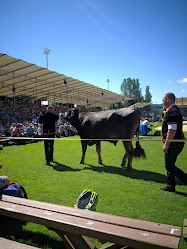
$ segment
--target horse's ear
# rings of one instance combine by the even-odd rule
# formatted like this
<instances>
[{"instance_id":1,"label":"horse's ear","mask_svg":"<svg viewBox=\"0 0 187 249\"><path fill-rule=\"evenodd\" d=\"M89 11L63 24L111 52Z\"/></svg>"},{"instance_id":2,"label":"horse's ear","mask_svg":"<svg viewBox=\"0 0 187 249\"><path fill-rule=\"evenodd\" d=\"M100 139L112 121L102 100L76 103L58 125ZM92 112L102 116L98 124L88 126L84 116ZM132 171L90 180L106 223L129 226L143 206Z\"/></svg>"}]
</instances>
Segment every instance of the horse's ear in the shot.
<instances>
[{"instance_id":1,"label":"horse's ear","mask_svg":"<svg viewBox=\"0 0 187 249\"><path fill-rule=\"evenodd\" d=\"M74 111L73 115L78 115L79 114L79 110L75 108L73 110L73 113Z\"/></svg>"}]
</instances>

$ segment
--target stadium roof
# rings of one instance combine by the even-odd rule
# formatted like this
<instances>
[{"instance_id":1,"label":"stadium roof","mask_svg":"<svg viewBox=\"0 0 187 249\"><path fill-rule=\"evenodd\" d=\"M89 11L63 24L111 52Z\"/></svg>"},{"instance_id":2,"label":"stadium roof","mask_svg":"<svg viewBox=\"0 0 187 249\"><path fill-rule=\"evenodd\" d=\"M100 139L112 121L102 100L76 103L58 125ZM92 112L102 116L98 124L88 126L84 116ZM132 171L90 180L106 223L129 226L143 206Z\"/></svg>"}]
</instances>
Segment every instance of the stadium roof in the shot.
<instances>
[{"instance_id":1,"label":"stadium roof","mask_svg":"<svg viewBox=\"0 0 187 249\"><path fill-rule=\"evenodd\" d=\"M177 104L175 105L182 106L187 106L187 97L182 97L184 98L176 98L175 102Z\"/></svg>"},{"instance_id":2,"label":"stadium roof","mask_svg":"<svg viewBox=\"0 0 187 249\"><path fill-rule=\"evenodd\" d=\"M91 105L96 107L98 106L120 102L124 100L130 100L130 98L115 93L95 86L73 78L58 73L38 66L37 65L28 63L22 60L11 57L5 54L0 53L0 96L4 96L12 98L15 96L21 98L25 97L37 100L44 100L62 103L71 103L79 105Z\"/></svg>"},{"instance_id":3,"label":"stadium roof","mask_svg":"<svg viewBox=\"0 0 187 249\"><path fill-rule=\"evenodd\" d=\"M151 102L138 102L128 107L129 108L142 108L152 104Z\"/></svg>"}]
</instances>

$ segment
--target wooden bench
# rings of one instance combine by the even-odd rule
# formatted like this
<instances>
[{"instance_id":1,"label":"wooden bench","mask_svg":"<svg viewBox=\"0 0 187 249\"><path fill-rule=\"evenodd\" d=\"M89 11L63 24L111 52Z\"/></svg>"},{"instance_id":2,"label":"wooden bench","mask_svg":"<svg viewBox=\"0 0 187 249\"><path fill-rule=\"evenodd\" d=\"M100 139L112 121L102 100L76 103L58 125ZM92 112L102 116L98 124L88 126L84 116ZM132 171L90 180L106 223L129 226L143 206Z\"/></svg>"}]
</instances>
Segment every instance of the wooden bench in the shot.
<instances>
[{"instance_id":1,"label":"wooden bench","mask_svg":"<svg viewBox=\"0 0 187 249\"><path fill-rule=\"evenodd\" d=\"M5 138L1 137L0 138L0 145L5 146L9 145L8 144L9 141L10 143L10 139Z\"/></svg>"},{"instance_id":2,"label":"wooden bench","mask_svg":"<svg viewBox=\"0 0 187 249\"><path fill-rule=\"evenodd\" d=\"M183 233L183 237L186 242L187 242L187 219L184 219Z\"/></svg>"},{"instance_id":3,"label":"wooden bench","mask_svg":"<svg viewBox=\"0 0 187 249\"><path fill-rule=\"evenodd\" d=\"M87 211L79 209L31 200L3 195L0 204L0 215L11 217L25 221L37 223L43 225L56 232L64 241L67 248L82 249L92 249L97 248L84 236L86 236L114 243L104 248L116 249L119 248L127 248L123 246L128 246L132 248L144 249L149 248L149 249L178 248L180 240L182 229L176 226L162 224L144 221L117 216L91 211Z\"/></svg>"},{"instance_id":4,"label":"wooden bench","mask_svg":"<svg viewBox=\"0 0 187 249\"><path fill-rule=\"evenodd\" d=\"M7 249L36 249L36 247L31 246L23 244L24 243L19 243L14 241L3 238L0 237L0 248Z\"/></svg>"}]
</instances>

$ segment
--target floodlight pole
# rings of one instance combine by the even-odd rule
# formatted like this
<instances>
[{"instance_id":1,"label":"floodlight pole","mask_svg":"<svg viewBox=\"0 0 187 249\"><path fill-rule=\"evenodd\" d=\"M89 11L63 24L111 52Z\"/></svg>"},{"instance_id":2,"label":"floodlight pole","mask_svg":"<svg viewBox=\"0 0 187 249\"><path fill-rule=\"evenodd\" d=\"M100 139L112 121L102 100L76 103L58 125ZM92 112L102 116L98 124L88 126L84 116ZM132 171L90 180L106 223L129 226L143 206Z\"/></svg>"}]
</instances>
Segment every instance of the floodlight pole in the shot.
<instances>
[{"instance_id":1,"label":"floodlight pole","mask_svg":"<svg viewBox=\"0 0 187 249\"><path fill-rule=\"evenodd\" d=\"M46 54L46 60L47 70L48 68L48 56L51 51L51 49L45 48L43 53Z\"/></svg>"},{"instance_id":2,"label":"floodlight pole","mask_svg":"<svg viewBox=\"0 0 187 249\"><path fill-rule=\"evenodd\" d=\"M14 106L13 104L14 108L13 106L15 112L15 103L16 101L15 96L15 92L16 88L15 88L14 75L14 71L13 73L13 86L12 90L14 94L14 102L13 100Z\"/></svg>"},{"instance_id":3,"label":"floodlight pole","mask_svg":"<svg viewBox=\"0 0 187 249\"><path fill-rule=\"evenodd\" d=\"M109 89L109 85L110 79L107 79L108 87L108 91Z\"/></svg>"}]
</instances>

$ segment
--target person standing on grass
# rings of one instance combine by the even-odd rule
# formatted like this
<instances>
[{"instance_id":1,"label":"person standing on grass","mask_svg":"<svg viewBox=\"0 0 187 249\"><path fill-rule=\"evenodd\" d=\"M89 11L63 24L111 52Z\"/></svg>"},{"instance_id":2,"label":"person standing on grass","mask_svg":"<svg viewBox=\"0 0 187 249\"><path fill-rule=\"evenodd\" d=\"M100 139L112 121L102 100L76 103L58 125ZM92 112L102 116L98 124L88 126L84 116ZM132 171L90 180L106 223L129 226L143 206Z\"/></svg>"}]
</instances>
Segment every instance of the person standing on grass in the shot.
<instances>
[{"instance_id":1,"label":"person standing on grass","mask_svg":"<svg viewBox=\"0 0 187 249\"><path fill-rule=\"evenodd\" d=\"M167 140L176 140L174 139L180 140L184 139L184 135L182 131L182 125L183 119L179 109L175 104L175 96L172 92L165 94L163 98L163 104L166 109L166 113L164 119L163 118L162 131L163 139L165 140L163 148L165 163L165 167L167 171L167 186L159 189L162 190L171 192L175 192L175 177L177 177L183 184L187 185L187 174L175 166L175 163L179 154L183 149L184 145L184 142L172 142Z\"/></svg>"},{"instance_id":2,"label":"person standing on grass","mask_svg":"<svg viewBox=\"0 0 187 249\"><path fill-rule=\"evenodd\" d=\"M49 106L47 109L46 113L40 116L39 119L39 123L43 125L43 137L46 138L54 138L56 134L55 128L55 124L58 120L59 118L60 117L55 114L54 115L54 110L53 106ZM48 140L44 140L45 156L46 161L45 165L49 165L50 167L50 161L51 163L54 159L53 160L54 140L52 139Z\"/></svg>"}]
</instances>

